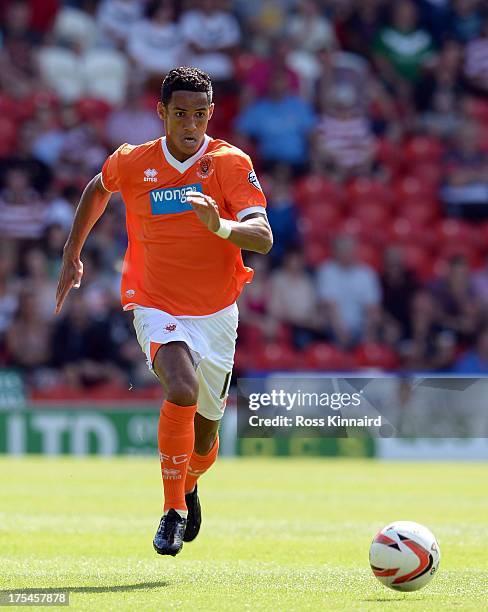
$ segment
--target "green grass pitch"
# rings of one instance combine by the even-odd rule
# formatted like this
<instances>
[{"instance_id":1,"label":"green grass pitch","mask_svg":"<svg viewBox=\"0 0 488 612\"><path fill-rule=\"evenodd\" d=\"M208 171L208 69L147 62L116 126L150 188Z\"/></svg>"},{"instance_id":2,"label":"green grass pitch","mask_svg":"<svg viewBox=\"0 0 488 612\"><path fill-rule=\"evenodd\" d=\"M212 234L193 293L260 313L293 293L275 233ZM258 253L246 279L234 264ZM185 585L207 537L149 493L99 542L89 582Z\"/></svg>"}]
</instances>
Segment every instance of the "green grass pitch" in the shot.
<instances>
[{"instance_id":1,"label":"green grass pitch","mask_svg":"<svg viewBox=\"0 0 488 612\"><path fill-rule=\"evenodd\" d=\"M160 517L161 489L158 460L141 458L92 459L0 458L0 590L27 588L70 589L71 609L101 611L169 610L214 611L265 610L269 612L295 610L392 610L419 611L485 610L488 602L488 464L461 463L380 463L373 460L280 459L221 459L200 483L204 522L199 539L186 545L176 558L158 556L152 549L152 538ZM405 595L390 591L377 582L368 566L368 548L373 535L384 525L394 519L414 520L428 525L439 538L442 556L439 573L424 590Z\"/></svg>"}]
</instances>

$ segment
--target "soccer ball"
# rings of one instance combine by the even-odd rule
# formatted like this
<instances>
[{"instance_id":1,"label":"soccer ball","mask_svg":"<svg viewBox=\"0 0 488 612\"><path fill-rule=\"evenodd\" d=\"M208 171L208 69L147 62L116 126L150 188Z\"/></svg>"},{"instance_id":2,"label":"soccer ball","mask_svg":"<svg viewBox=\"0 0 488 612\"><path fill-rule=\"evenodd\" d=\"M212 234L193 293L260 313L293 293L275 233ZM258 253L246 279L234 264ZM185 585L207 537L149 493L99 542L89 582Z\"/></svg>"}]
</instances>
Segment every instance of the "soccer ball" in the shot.
<instances>
[{"instance_id":1,"label":"soccer ball","mask_svg":"<svg viewBox=\"0 0 488 612\"><path fill-rule=\"evenodd\" d=\"M435 537L429 529L417 523L409 521L396 521L383 528L374 538L370 548L369 557L371 567L374 574L385 586L398 591L415 591L425 586L432 578L438 570L440 559L440 549Z\"/></svg>"}]
</instances>

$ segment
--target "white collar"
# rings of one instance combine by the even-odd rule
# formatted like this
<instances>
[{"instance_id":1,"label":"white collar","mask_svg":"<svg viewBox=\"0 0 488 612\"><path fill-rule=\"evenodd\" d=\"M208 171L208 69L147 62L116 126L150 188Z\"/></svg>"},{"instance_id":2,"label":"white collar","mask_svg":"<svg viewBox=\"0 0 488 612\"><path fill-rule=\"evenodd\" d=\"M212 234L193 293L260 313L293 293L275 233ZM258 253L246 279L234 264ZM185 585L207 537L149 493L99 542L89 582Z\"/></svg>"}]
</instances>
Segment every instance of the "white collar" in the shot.
<instances>
[{"instance_id":1,"label":"white collar","mask_svg":"<svg viewBox=\"0 0 488 612\"><path fill-rule=\"evenodd\" d=\"M183 162L178 161L170 152L167 146L166 141L166 137L162 137L161 141L162 145L163 154L167 162L181 174L185 172L199 159L203 156L207 148L210 141L210 137L205 134L203 142L200 148L194 155Z\"/></svg>"}]
</instances>

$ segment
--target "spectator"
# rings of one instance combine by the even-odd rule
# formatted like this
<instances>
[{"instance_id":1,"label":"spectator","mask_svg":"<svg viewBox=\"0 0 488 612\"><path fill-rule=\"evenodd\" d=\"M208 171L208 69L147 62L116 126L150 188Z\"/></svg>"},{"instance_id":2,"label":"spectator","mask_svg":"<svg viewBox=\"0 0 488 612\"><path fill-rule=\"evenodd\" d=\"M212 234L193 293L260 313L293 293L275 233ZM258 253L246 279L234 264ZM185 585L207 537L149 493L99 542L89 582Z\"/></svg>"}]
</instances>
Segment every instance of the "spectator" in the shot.
<instances>
[{"instance_id":1,"label":"spectator","mask_svg":"<svg viewBox=\"0 0 488 612\"><path fill-rule=\"evenodd\" d=\"M334 341L345 347L350 347L364 340L376 339L380 313L381 291L377 274L371 267L357 260L357 252L355 240L347 236L341 236L333 243L333 259L325 262L319 267L317 274L317 282L319 297L325 309Z\"/></svg>"},{"instance_id":2,"label":"spectator","mask_svg":"<svg viewBox=\"0 0 488 612\"><path fill-rule=\"evenodd\" d=\"M406 266L401 248L395 246L391 246L384 251L384 259L383 272L381 277L382 297L382 306L386 316L386 323L393 325L396 329L396 335L400 338L405 338L408 332L410 315L413 297L419 286L418 280L413 272Z\"/></svg>"},{"instance_id":3,"label":"spectator","mask_svg":"<svg viewBox=\"0 0 488 612\"><path fill-rule=\"evenodd\" d=\"M35 158L48 166L52 167L56 165L60 157L66 138L66 129L69 125L63 125L62 120L66 115L65 109L60 113L50 106L46 106L38 109L32 125L34 132L33 140L31 150ZM61 122L57 117L61 113Z\"/></svg>"},{"instance_id":4,"label":"spectator","mask_svg":"<svg viewBox=\"0 0 488 612\"><path fill-rule=\"evenodd\" d=\"M448 214L463 216L486 216L488 212L488 154L481 148L480 137L480 128L476 123L465 121L458 129L456 139L453 146L447 153L443 163L444 176L443 185L441 189L441 196Z\"/></svg>"},{"instance_id":5,"label":"spectator","mask_svg":"<svg viewBox=\"0 0 488 612\"><path fill-rule=\"evenodd\" d=\"M429 31L433 37L436 44L440 44L450 35L451 25L450 21L452 16L451 8L452 0L417 0L417 4L419 8L420 16L420 20Z\"/></svg>"},{"instance_id":6,"label":"spectator","mask_svg":"<svg viewBox=\"0 0 488 612\"><path fill-rule=\"evenodd\" d=\"M476 347L469 349L458 358L453 367L452 371L457 374L472 375L484 375L488 374L488 328L484 328L477 337Z\"/></svg>"},{"instance_id":7,"label":"spectator","mask_svg":"<svg viewBox=\"0 0 488 612\"><path fill-rule=\"evenodd\" d=\"M475 299L475 295L471 281L468 263L465 257L461 255L455 255L450 259L446 276L436 280L432 287L432 294L436 303L437 313L436 320L443 330L449 331L456 335L457 340L461 342L469 342L473 340L479 323L479 305Z\"/></svg>"},{"instance_id":8,"label":"spectator","mask_svg":"<svg viewBox=\"0 0 488 612\"><path fill-rule=\"evenodd\" d=\"M15 251L13 246L3 242L0 248L0 354L2 353L3 341L7 330L8 330L18 306L19 280L15 275Z\"/></svg>"},{"instance_id":9,"label":"spectator","mask_svg":"<svg viewBox=\"0 0 488 612\"><path fill-rule=\"evenodd\" d=\"M344 36L346 49L367 58L372 59L372 50L381 25L386 21L385 14L385 0L363 0L355 4L353 12L344 24Z\"/></svg>"},{"instance_id":10,"label":"spectator","mask_svg":"<svg viewBox=\"0 0 488 612\"><path fill-rule=\"evenodd\" d=\"M49 272L48 261L44 252L38 247L34 247L25 253L24 257L25 277L25 285L36 298L38 305L40 318L47 323L54 316L56 289L57 282Z\"/></svg>"},{"instance_id":11,"label":"spectator","mask_svg":"<svg viewBox=\"0 0 488 612\"><path fill-rule=\"evenodd\" d=\"M269 305L270 300L268 259L260 255L251 252L246 259L246 263L254 270L253 282L246 287L239 303L240 316L244 322L240 325L240 334L245 344L252 335L252 328L257 329L260 337L265 338L271 338L275 336L277 329L277 321L271 316Z\"/></svg>"},{"instance_id":12,"label":"spectator","mask_svg":"<svg viewBox=\"0 0 488 612\"><path fill-rule=\"evenodd\" d=\"M459 127L463 86L462 66L463 58L463 49L460 44L453 40L446 40L437 59L435 70L426 72L418 82L415 91L416 108L422 113L421 130L429 131L442 137L451 137L455 131Z\"/></svg>"},{"instance_id":13,"label":"spectator","mask_svg":"<svg viewBox=\"0 0 488 612\"><path fill-rule=\"evenodd\" d=\"M32 151L34 139L36 134L36 128L32 121L28 121L22 125L19 131L15 153L8 157L0 160L0 182L3 188L5 185L5 178L8 172L13 169L20 169L28 174L32 188L42 195L49 189L53 178L53 171L48 165L36 158Z\"/></svg>"},{"instance_id":14,"label":"spectator","mask_svg":"<svg viewBox=\"0 0 488 612\"><path fill-rule=\"evenodd\" d=\"M308 52L313 53L324 47L330 48L336 46L336 39L334 30L330 23L321 12L319 4L317 0L300 0L297 7L297 12L290 17L286 25L286 29L287 33L298 47Z\"/></svg>"},{"instance_id":15,"label":"spectator","mask_svg":"<svg viewBox=\"0 0 488 612\"><path fill-rule=\"evenodd\" d=\"M54 224L58 224L65 228L68 232L71 227L75 209L78 203L79 195L78 189L68 186L59 193L55 191L51 193L51 198L47 204L46 225L49 226Z\"/></svg>"},{"instance_id":16,"label":"spectator","mask_svg":"<svg viewBox=\"0 0 488 612\"><path fill-rule=\"evenodd\" d=\"M142 16L144 3L137 0L102 0L97 11L97 21L100 32L101 42L107 46L107 43L122 49L125 45L129 36L132 25L138 21Z\"/></svg>"},{"instance_id":17,"label":"spectator","mask_svg":"<svg viewBox=\"0 0 488 612\"><path fill-rule=\"evenodd\" d=\"M241 79L245 85L245 90L243 96L244 101L248 103L254 102L256 98L261 98L267 95L269 88L269 84L273 74L277 72L283 74L286 80L287 91L294 94L299 93L300 89L300 79L299 75L291 66L291 62L290 58L292 51L292 47L287 39L280 36L275 39L269 41L269 48L266 56L254 54L247 58L241 70Z\"/></svg>"},{"instance_id":18,"label":"spectator","mask_svg":"<svg viewBox=\"0 0 488 612\"><path fill-rule=\"evenodd\" d=\"M93 243L90 241L87 245L86 253L84 259L84 270L83 283L84 291L83 296L86 303L90 305L90 315L99 320L104 320L113 301L114 297L118 297L120 286L119 278L115 274L115 269L102 266L102 252L92 247ZM105 246L109 246L110 242L107 241Z\"/></svg>"},{"instance_id":19,"label":"spectator","mask_svg":"<svg viewBox=\"0 0 488 612\"><path fill-rule=\"evenodd\" d=\"M12 168L6 173L5 186L0 193L0 238L5 239L32 240L39 239L42 235L45 226L46 214L47 209L38 192L32 188L27 172L20 168Z\"/></svg>"},{"instance_id":20,"label":"spectator","mask_svg":"<svg viewBox=\"0 0 488 612\"><path fill-rule=\"evenodd\" d=\"M62 111L62 119L65 132L64 140L56 168L57 179L65 186L74 185L80 187L88 182L89 178L99 171L107 155L107 151L104 145L100 140L95 129L91 124L83 122L76 108L71 106L65 106Z\"/></svg>"},{"instance_id":21,"label":"spectator","mask_svg":"<svg viewBox=\"0 0 488 612\"><path fill-rule=\"evenodd\" d=\"M416 7L411 0L400 0L394 4L391 25L381 29L375 41L375 57L380 73L388 85L399 95L405 97L408 101L411 96L411 86L420 78L421 70L433 59L433 42L430 33L418 26L418 15Z\"/></svg>"},{"instance_id":22,"label":"spectator","mask_svg":"<svg viewBox=\"0 0 488 612\"><path fill-rule=\"evenodd\" d=\"M315 117L312 107L296 95L288 93L287 86L287 75L282 72L276 72L272 76L269 86L268 96L253 103L243 111L237 120L237 129L244 134L256 140L262 160L269 166L279 163L288 164L298 171L303 171L306 167L308 160L308 140L315 123Z\"/></svg>"},{"instance_id":23,"label":"spectator","mask_svg":"<svg viewBox=\"0 0 488 612\"><path fill-rule=\"evenodd\" d=\"M109 117L106 128L106 135L112 149L116 148L125 142L137 145L160 137L163 133L163 124L159 119L153 109L147 108L144 103L144 99L141 90L134 85L131 89L127 98L127 102L122 108L114 110Z\"/></svg>"},{"instance_id":24,"label":"spectator","mask_svg":"<svg viewBox=\"0 0 488 612\"><path fill-rule=\"evenodd\" d=\"M354 101L356 105L360 105L364 111L368 108L370 99L370 92L369 88L371 83L369 66L366 60L358 55L348 52L326 48L321 48L318 53L318 58L320 66L320 70L316 85L317 91L317 102L318 106L323 108L329 98L331 89L347 86L354 91Z\"/></svg>"},{"instance_id":25,"label":"spectator","mask_svg":"<svg viewBox=\"0 0 488 612\"><path fill-rule=\"evenodd\" d=\"M57 278L61 264L61 259L64 245L67 239L69 231L69 228L65 228L61 225L56 223L46 227L43 243L48 260L48 264L50 276Z\"/></svg>"},{"instance_id":26,"label":"spectator","mask_svg":"<svg viewBox=\"0 0 488 612\"><path fill-rule=\"evenodd\" d=\"M448 26L449 34L455 38L460 42L464 44L476 38L480 35L483 25L483 14L481 8L481 4L480 0L452 0L448 20Z\"/></svg>"},{"instance_id":27,"label":"spectator","mask_svg":"<svg viewBox=\"0 0 488 612\"><path fill-rule=\"evenodd\" d=\"M485 251L483 259L485 264L472 275L472 283L475 299L478 300L483 310L484 318L488 320L488 251Z\"/></svg>"},{"instance_id":28,"label":"spectator","mask_svg":"<svg viewBox=\"0 0 488 612\"><path fill-rule=\"evenodd\" d=\"M51 329L41 314L39 297L29 289L24 288L20 296L18 308L13 321L7 332L6 341L8 359L7 364L18 368L29 374L34 374L36 369L49 366L51 351L50 345L51 335ZM62 350L62 341L58 350Z\"/></svg>"},{"instance_id":29,"label":"spectator","mask_svg":"<svg viewBox=\"0 0 488 612\"><path fill-rule=\"evenodd\" d=\"M466 46L465 63L465 73L467 81L472 93L485 98L488 94L488 17L486 17L479 37L473 40Z\"/></svg>"},{"instance_id":30,"label":"spectator","mask_svg":"<svg viewBox=\"0 0 488 612\"><path fill-rule=\"evenodd\" d=\"M181 19L181 25L184 39L189 46L191 52L189 63L207 72L217 81L230 81L234 75L234 70L232 60L232 54L241 37L240 27L236 19L230 12L221 10L221 2L217 0L200 0L197 4L198 8L184 13Z\"/></svg>"},{"instance_id":31,"label":"spectator","mask_svg":"<svg viewBox=\"0 0 488 612\"><path fill-rule=\"evenodd\" d=\"M364 112L355 97L355 90L350 86L346 84L331 89L325 111L319 121L315 137L316 151L318 157L322 159L334 177L341 180L357 175L371 175L373 167L376 146L369 119Z\"/></svg>"},{"instance_id":32,"label":"spectator","mask_svg":"<svg viewBox=\"0 0 488 612\"><path fill-rule=\"evenodd\" d=\"M406 335L407 339L400 344L400 352L404 361L404 366L407 370L411 370L419 372L424 371L429 369L431 360L435 353L436 341L437 337L442 330L436 321L436 305L432 294L425 289L421 289L414 294L410 305L408 326Z\"/></svg>"},{"instance_id":33,"label":"spectator","mask_svg":"<svg viewBox=\"0 0 488 612\"><path fill-rule=\"evenodd\" d=\"M306 270L303 255L299 249L291 249L286 252L281 269L273 273L271 277L271 290L270 313L276 320L291 327L294 345L298 348L303 348L311 342L324 337L325 322L319 312L317 296L313 282Z\"/></svg>"},{"instance_id":34,"label":"spectator","mask_svg":"<svg viewBox=\"0 0 488 612\"><path fill-rule=\"evenodd\" d=\"M296 204L293 197L291 180L289 167L285 165L277 165L269 179L269 183L266 190L268 202L267 214L269 222L272 228L274 237L274 246L270 255L273 263L280 264L286 249L297 243L297 225Z\"/></svg>"},{"instance_id":35,"label":"spectator","mask_svg":"<svg viewBox=\"0 0 488 612\"><path fill-rule=\"evenodd\" d=\"M122 382L125 378L114 362L114 358L117 354L116 346L111 335L109 321L105 319L96 320L90 315L88 305L83 294L79 294L69 302L66 316L57 323L54 328L51 345L54 366L62 369L65 380L70 386L80 389L112 381Z\"/></svg>"},{"instance_id":36,"label":"spectator","mask_svg":"<svg viewBox=\"0 0 488 612\"><path fill-rule=\"evenodd\" d=\"M156 75L158 79L162 79L167 72L175 66L187 64L187 50L181 26L175 22L174 3L170 0L152 0L146 9L144 19L135 23L130 32L128 39L127 48L129 55L135 63L137 68L147 75Z\"/></svg>"},{"instance_id":37,"label":"spectator","mask_svg":"<svg viewBox=\"0 0 488 612\"><path fill-rule=\"evenodd\" d=\"M354 112L358 115L368 115L372 128L374 125L375 133L381 134L385 131L390 121L397 120L397 112L393 101L388 94L385 88L371 72L369 63L362 57L354 53L323 48L318 52L317 56L320 68L315 86L316 92L316 105L323 113L330 101L331 91L348 91L353 92L350 96Z\"/></svg>"},{"instance_id":38,"label":"spectator","mask_svg":"<svg viewBox=\"0 0 488 612\"><path fill-rule=\"evenodd\" d=\"M35 31L31 29L31 11L30 2L23 0L15 0L7 4L4 12L1 29L2 40L2 44L9 49L15 56L17 51L21 53L23 48L38 44L39 40L39 36Z\"/></svg>"}]
</instances>

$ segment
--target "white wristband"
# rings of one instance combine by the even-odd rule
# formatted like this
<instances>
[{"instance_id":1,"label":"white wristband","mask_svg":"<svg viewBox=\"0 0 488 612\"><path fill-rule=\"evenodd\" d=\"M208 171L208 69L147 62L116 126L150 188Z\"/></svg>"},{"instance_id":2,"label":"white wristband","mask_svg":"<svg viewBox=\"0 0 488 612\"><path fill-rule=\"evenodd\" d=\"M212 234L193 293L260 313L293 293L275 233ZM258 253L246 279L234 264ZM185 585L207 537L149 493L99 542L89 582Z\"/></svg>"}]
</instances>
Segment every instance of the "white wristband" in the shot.
<instances>
[{"instance_id":1,"label":"white wristband","mask_svg":"<svg viewBox=\"0 0 488 612\"><path fill-rule=\"evenodd\" d=\"M228 239L232 231L231 223L229 220L220 218L220 225L218 230L214 232L215 234L224 239Z\"/></svg>"}]
</instances>

